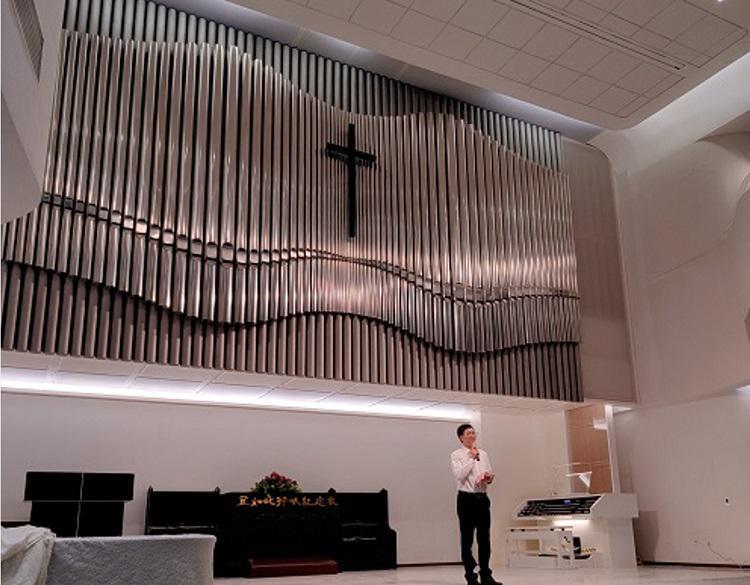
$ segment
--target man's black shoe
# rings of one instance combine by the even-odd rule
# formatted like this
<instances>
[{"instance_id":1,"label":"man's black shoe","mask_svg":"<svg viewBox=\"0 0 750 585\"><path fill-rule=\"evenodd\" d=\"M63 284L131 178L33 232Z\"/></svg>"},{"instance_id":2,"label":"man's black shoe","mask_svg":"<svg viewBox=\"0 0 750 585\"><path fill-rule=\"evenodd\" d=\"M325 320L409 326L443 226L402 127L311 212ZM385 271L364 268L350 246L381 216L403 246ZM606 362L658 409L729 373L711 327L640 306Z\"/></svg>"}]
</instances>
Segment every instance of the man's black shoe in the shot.
<instances>
[{"instance_id":1,"label":"man's black shoe","mask_svg":"<svg viewBox=\"0 0 750 585\"><path fill-rule=\"evenodd\" d=\"M502 583L497 581L491 576L484 578L481 579L480 584L483 585L502 585Z\"/></svg>"}]
</instances>

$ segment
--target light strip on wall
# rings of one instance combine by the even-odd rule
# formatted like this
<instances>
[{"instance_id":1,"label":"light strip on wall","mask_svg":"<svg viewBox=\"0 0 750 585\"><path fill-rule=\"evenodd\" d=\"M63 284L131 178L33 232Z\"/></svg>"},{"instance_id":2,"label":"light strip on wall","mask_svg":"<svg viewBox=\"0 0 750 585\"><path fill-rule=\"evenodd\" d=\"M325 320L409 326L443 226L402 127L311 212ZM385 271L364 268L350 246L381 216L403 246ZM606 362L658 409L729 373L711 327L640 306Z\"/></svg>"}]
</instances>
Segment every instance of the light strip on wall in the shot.
<instances>
[{"instance_id":1,"label":"light strip on wall","mask_svg":"<svg viewBox=\"0 0 750 585\"><path fill-rule=\"evenodd\" d=\"M194 392L195 383L186 383L186 391L180 391L171 379L169 390L159 388L155 382L153 386L127 387L107 387L99 385L82 383L74 385L51 381L43 381L36 376L27 378L3 375L0 385L4 391L32 394L57 395L157 402L163 402L202 405L214 405L263 409L319 412L346 414L453 421L467 421L471 416L471 411L462 405L452 405L440 404L436 410L430 411L434 403L425 402L424 408L414 407L408 408L398 405L390 405L387 400L369 405L343 404L338 400L326 405L325 398L315 401L307 399L275 398L271 389L260 396L216 396Z\"/></svg>"}]
</instances>

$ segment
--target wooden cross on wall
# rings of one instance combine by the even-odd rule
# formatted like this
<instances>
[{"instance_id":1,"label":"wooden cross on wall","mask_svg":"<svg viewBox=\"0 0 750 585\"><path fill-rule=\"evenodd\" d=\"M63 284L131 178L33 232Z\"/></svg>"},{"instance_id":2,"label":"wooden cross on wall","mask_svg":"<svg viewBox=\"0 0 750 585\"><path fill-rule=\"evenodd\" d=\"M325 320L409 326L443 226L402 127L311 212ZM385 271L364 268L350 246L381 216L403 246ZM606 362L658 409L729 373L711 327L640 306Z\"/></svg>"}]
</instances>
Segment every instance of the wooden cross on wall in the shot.
<instances>
[{"instance_id":1,"label":"wooden cross on wall","mask_svg":"<svg viewBox=\"0 0 750 585\"><path fill-rule=\"evenodd\" d=\"M355 126L351 122L348 126L348 137L346 146L339 145L328 142L325 149L326 155L343 162L347 165L348 185L348 235L351 239L356 236L357 201L356 196L356 166L372 166L378 158L374 155L356 149L355 132Z\"/></svg>"}]
</instances>

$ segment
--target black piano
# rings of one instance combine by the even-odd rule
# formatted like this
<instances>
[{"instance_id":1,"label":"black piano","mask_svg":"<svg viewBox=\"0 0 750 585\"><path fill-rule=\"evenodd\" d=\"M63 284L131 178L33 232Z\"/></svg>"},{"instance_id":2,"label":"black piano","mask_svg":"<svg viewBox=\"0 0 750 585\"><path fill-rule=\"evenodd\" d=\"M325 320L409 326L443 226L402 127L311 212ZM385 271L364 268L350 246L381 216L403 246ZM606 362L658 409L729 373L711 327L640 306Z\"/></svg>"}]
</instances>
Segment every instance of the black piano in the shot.
<instances>
[{"instance_id":1,"label":"black piano","mask_svg":"<svg viewBox=\"0 0 750 585\"><path fill-rule=\"evenodd\" d=\"M260 498L249 492L235 492L221 493L218 488L211 492L183 491L156 491L149 487L147 498L145 534L168 534L207 533L217 536L214 564L216 576L249 576L249 559L289 559L310 558L335 560L339 571L396 569L396 532L390 528L388 520L388 495L385 489L375 493L341 493L333 490L323 493L305 493L273 498Z\"/></svg>"}]
</instances>

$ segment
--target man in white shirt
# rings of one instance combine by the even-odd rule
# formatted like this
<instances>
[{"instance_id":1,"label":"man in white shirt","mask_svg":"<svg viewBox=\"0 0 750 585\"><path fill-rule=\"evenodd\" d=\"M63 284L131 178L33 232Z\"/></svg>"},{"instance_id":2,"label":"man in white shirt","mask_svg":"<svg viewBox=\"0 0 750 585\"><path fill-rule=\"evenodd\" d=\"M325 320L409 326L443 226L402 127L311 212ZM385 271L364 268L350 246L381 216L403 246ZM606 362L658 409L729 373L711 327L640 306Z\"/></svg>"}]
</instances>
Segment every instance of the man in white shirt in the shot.
<instances>
[{"instance_id":1,"label":"man in white shirt","mask_svg":"<svg viewBox=\"0 0 750 585\"><path fill-rule=\"evenodd\" d=\"M490 554L490 501L487 495L487 486L493 482L494 476L487 453L476 446L476 431L470 424L463 424L457 428L457 434L462 446L451 454L452 471L458 486L457 507L461 537L461 554L468 585L500 585L492 576L492 572L489 566ZM474 571L477 565L472 553L472 549L475 530L477 534L479 565L479 579Z\"/></svg>"}]
</instances>

